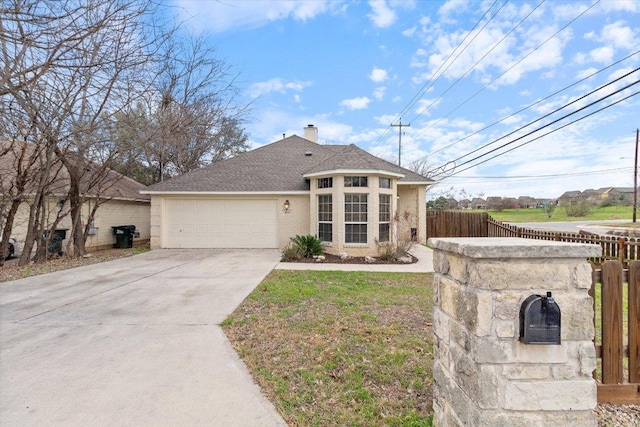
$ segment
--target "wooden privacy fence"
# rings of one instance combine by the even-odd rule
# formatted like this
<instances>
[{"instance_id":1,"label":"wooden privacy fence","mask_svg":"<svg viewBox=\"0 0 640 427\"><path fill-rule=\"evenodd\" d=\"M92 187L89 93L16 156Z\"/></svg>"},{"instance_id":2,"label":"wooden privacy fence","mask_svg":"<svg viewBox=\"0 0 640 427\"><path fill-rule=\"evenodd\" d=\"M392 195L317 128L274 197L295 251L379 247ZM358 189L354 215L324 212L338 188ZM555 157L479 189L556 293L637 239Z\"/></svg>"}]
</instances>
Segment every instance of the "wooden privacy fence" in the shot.
<instances>
[{"instance_id":1,"label":"wooden privacy fence","mask_svg":"<svg viewBox=\"0 0 640 427\"><path fill-rule=\"evenodd\" d=\"M427 211L427 238L434 237L514 237L543 240L597 244L602 247L602 255L590 260L597 263L607 260L618 260L624 262L640 259L640 239L634 238L584 233L554 232L524 228L498 221L494 219L485 212L443 211Z\"/></svg>"},{"instance_id":2,"label":"wooden privacy fence","mask_svg":"<svg viewBox=\"0 0 640 427\"><path fill-rule=\"evenodd\" d=\"M623 264L618 261L605 261L599 270L593 270L593 278L590 293L594 298L594 306L596 314L594 321L596 326L600 325L596 333L596 355L601 361L601 375L595 377L598 381L598 403L640 404L640 261L630 261L628 269L623 269ZM596 294L600 292L600 304L596 307Z\"/></svg>"},{"instance_id":3,"label":"wooden privacy fence","mask_svg":"<svg viewBox=\"0 0 640 427\"><path fill-rule=\"evenodd\" d=\"M488 216L487 237L516 237L532 239L582 243L597 244L602 247L602 256L590 259L596 263L600 263L606 260L617 260L623 262L640 259L640 241L636 238L614 236L585 233L554 232L524 228L504 223L496 220Z\"/></svg>"},{"instance_id":4,"label":"wooden privacy fence","mask_svg":"<svg viewBox=\"0 0 640 427\"><path fill-rule=\"evenodd\" d=\"M487 231L489 215L485 212L471 212L449 211L427 211L427 222L426 226L427 234L427 238L436 237L488 237L488 229Z\"/></svg>"}]
</instances>

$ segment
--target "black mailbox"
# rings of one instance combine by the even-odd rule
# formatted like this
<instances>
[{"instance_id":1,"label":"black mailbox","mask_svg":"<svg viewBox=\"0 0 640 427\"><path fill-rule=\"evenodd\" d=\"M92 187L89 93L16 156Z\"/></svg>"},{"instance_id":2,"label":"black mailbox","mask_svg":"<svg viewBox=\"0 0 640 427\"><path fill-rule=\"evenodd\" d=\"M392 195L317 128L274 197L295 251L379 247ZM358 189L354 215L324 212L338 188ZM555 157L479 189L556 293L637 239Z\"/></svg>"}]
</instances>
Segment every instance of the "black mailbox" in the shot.
<instances>
[{"instance_id":1,"label":"black mailbox","mask_svg":"<svg viewBox=\"0 0 640 427\"><path fill-rule=\"evenodd\" d=\"M551 292L547 292L546 296L536 295L531 295L522 303L520 311L520 342L527 344L545 344L550 345L557 344L561 344L561 311L554 299Z\"/></svg>"}]
</instances>

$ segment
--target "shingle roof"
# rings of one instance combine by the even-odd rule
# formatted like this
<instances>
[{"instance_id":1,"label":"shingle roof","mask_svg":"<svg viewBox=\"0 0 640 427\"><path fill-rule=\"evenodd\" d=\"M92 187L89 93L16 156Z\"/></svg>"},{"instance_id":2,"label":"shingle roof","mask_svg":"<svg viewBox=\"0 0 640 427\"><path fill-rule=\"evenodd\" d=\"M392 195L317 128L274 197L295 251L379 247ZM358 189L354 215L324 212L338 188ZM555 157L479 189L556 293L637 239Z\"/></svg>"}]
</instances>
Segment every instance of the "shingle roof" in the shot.
<instances>
[{"instance_id":1,"label":"shingle roof","mask_svg":"<svg viewBox=\"0 0 640 427\"><path fill-rule=\"evenodd\" d=\"M103 170L98 166L96 172L100 177L91 173L84 174L80 180L81 191L86 192L89 197L111 198L138 201L150 201L149 196L141 195L140 191L146 186L111 169ZM0 149L3 153L0 157L0 175L4 178L0 180L0 188L5 190L15 182L18 164L20 160L21 151L25 149L25 158L29 159L38 157L37 147L35 144L13 141L1 141ZM69 190L69 172L58 162L50 173L51 183L48 190L53 195L63 197ZM69 155L70 159L79 167L91 167L91 163L84 159L75 159ZM21 167L26 167L29 160L25 160ZM26 193L33 191L29 186Z\"/></svg>"},{"instance_id":2,"label":"shingle roof","mask_svg":"<svg viewBox=\"0 0 640 427\"><path fill-rule=\"evenodd\" d=\"M202 168L148 187L142 192L276 192L309 191L309 184L303 175L327 170L347 169L352 170L382 170L405 175L404 181L431 183L429 179L380 159L353 145L321 145L295 135L241 154L233 158L217 162Z\"/></svg>"}]
</instances>

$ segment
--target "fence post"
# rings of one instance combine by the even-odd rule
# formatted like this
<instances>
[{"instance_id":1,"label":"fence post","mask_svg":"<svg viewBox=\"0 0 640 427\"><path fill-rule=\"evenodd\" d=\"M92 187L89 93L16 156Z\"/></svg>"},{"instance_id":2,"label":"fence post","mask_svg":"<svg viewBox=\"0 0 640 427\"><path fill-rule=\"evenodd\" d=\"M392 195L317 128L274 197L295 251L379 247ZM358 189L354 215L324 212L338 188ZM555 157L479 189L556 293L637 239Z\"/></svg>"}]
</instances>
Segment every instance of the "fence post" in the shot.
<instances>
[{"instance_id":1,"label":"fence post","mask_svg":"<svg viewBox=\"0 0 640 427\"><path fill-rule=\"evenodd\" d=\"M618 246L618 259L620 262L624 262L624 255L625 243L625 239L624 237L620 237L619 239Z\"/></svg>"}]
</instances>

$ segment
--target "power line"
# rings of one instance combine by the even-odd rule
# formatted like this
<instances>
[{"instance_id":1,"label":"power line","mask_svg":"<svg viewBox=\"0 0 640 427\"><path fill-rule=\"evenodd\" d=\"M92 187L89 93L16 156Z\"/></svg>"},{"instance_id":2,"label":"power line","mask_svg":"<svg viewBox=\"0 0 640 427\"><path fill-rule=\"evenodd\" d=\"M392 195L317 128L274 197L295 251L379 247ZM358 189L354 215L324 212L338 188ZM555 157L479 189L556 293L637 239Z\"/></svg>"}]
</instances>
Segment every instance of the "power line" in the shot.
<instances>
[{"instance_id":1,"label":"power line","mask_svg":"<svg viewBox=\"0 0 640 427\"><path fill-rule=\"evenodd\" d=\"M425 159L433 155L443 151L480 133L498 124L551 98L587 80L596 75L601 73L618 64L640 53L640 49L628 55L601 69L596 71L581 79L539 100L524 107L519 110L504 117L478 130L439 149L430 153L426 156L416 160L409 165ZM462 105L474 97L489 85L485 85L485 86L465 101ZM425 132L423 131L414 136L414 138ZM491 84L501 77L502 75L490 83Z\"/></svg>"},{"instance_id":2,"label":"power line","mask_svg":"<svg viewBox=\"0 0 640 427\"><path fill-rule=\"evenodd\" d=\"M561 177L578 176L587 176L603 174L618 173L625 173L633 169L633 167L623 167L619 168L615 168L581 172L554 174L528 175L502 176L462 176L458 175L445 178L446 179L482 180L499 179L501 183L506 180L516 180L521 181L544 179L553 179ZM490 182L489 180L484 182Z\"/></svg>"},{"instance_id":3,"label":"power line","mask_svg":"<svg viewBox=\"0 0 640 427\"><path fill-rule=\"evenodd\" d=\"M545 0L543 0L523 18L508 32L496 43L477 61L470 67L466 70L464 74L457 79L439 96L415 116L411 121L413 121L423 114L432 106L461 81L465 77L510 35L530 16L543 4ZM433 125L416 135L420 135L433 126ZM443 117L438 120L436 124L445 118ZM449 112L446 117L453 112Z\"/></svg>"},{"instance_id":4,"label":"power line","mask_svg":"<svg viewBox=\"0 0 640 427\"><path fill-rule=\"evenodd\" d=\"M566 24L555 33L531 50L501 74L490 82L486 84L480 89L444 116L440 118L434 123L417 134L413 136L414 139L420 136L467 103L485 89L497 81L544 45L571 25L597 4L601 1L597 0L587 8ZM445 147L447 148L462 141L468 137L462 139ZM533 11L517 24L516 27L520 25L525 19L529 17ZM516 28L514 27L507 35L511 33ZM542 3L535 7L537 9ZM503 37L499 43L501 43L504 39ZM466 72L468 73L473 67ZM417 117L412 120L413 122Z\"/></svg>"},{"instance_id":5,"label":"power line","mask_svg":"<svg viewBox=\"0 0 640 427\"><path fill-rule=\"evenodd\" d=\"M494 0L494 1L474 25L471 30L467 33L463 39L447 57L445 60L432 75L427 82L423 85L409 102L395 117L399 118L412 107L416 104L418 100L427 90L433 86L433 85L455 61L459 55L454 60L450 62L440 75L437 74L441 69L465 42L475 29L499 0ZM378 140L371 145L371 148L375 148L380 142L387 135L389 131L388 127L378 139ZM461 53L469 47L470 43L462 49ZM495 16L495 13L487 22L488 24ZM501 9L508 0L505 1L499 10Z\"/></svg>"},{"instance_id":6,"label":"power line","mask_svg":"<svg viewBox=\"0 0 640 427\"><path fill-rule=\"evenodd\" d=\"M501 137L479 147L451 161L455 163L457 161L462 159L518 132L564 109L609 86L640 70L640 67L639 67L597 88L554 110L516 129ZM515 140L516 141L530 135L535 132L541 129L578 112L592 105L592 103L573 112L565 116L555 120L544 126L534 130L522 136ZM512 143L512 142L503 145L484 154L485 155ZM608 97L619 92L615 92L606 96ZM625 87L627 88L637 83L637 82ZM604 98L594 102L599 102L605 98Z\"/></svg>"},{"instance_id":7,"label":"power line","mask_svg":"<svg viewBox=\"0 0 640 427\"><path fill-rule=\"evenodd\" d=\"M455 175L487 162L515 150L516 149L542 138L548 135L589 117L611 107L632 97L640 94L640 91L638 91L586 115L578 118L568 123L523 143L475 164L469 166L456 172L452 172L450 176ZM590 104L555 121L561 120L579 111L618 93L640 82L640 80L625 87ZM477 157L461 164L460 166L467 164L501 148L514 142L522 138L518 138L510 142ZM541 129L550 126L551 124L544 125Z\"/></svg>"}]
</instances>

